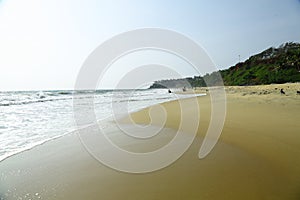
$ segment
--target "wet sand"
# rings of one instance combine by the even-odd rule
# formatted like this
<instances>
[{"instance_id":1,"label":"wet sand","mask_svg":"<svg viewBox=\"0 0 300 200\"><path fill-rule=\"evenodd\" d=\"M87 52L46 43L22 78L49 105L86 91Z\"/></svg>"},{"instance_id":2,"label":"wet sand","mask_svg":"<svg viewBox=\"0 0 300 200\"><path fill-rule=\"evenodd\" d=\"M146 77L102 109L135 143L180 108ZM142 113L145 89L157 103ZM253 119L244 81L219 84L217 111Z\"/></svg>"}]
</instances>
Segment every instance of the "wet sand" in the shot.
<instances>
[{"instance_id":1,"label":"wet sand","mask_svg":"<svg viewBox=\"0 0 300 200\"><path fill-rule=\"evenodd\" d=\"M0 163L0 199L42 199L202 199L300 199L300 95L296 95L295 91L300 89L299 84L287 84L283 85L256 86L252 87L227 87L227 113L224 128L220 139L215 147L209 155L203 159L198 159L198 152L210 121L210 96L197 97L200 107L200 125L197 131L197 136L193 143L186 153L172 165L161 170L145 174L131 174L115 171L101 164L90 155L81 144L79 139L75 133L65 136L9 158ZM126 149L140 152L159 147L172 139L172 135L155 139L149 143L142 142L128 143L120 136L120 131L112 130L117 134L113 139L116 143ZM155 106L166 109L167 117L165 127L175 130L179 128L181 111L178 101L174 101ZM152 124L160 123L160 110L153 107L131 114L132 119L139 124L148 124L153 119ZM198 110L190 106L192 99L180 100L185 106L186 111L191 113L190 121L194 121L193 114ZM279 90L282 86L285 90L287 95L280 95ZM193 130L186 127L183 131L188 135ZM121 120L122 123L130 123L128 117ZM198 92L205 91L205 88L198 88Z\"/></svg>"}]
</instances>

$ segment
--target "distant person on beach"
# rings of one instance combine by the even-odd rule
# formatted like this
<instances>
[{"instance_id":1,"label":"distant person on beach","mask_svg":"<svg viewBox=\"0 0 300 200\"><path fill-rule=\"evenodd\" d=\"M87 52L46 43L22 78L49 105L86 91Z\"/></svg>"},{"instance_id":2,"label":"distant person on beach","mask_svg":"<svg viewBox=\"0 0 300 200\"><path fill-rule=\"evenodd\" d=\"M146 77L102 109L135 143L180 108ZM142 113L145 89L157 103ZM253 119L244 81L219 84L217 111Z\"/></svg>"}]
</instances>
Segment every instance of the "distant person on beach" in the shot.
<instances>
[{"instance_id":1,"label":"distant person on beach","mask_svg":"<svg viewBox=\"0 0 300 200\"><path fill-rule=\"evenodd\" d=\"M280 91L281 94L285 94L284 90L281 88Z\"/></svg>"},{"instance_id":2,"label":"distant person on beach","mask_svg":"<svg viewBox=\"0 0 300 200\"><path fill-rule=\"evenodd\" d=\"M169 89L168 88L168 93L172 93L173 92Z\"/></svg>"},{"instance_id":3,"label":"distant person on beach","mask_svg":"<svg viewBox=\"0 0 300 200\"><path fill-rule=\"evenodd\" d=\"M184 86L182 90L183 90L184 93L186 91L186 87Z\"/></svg>"}]
</instances>

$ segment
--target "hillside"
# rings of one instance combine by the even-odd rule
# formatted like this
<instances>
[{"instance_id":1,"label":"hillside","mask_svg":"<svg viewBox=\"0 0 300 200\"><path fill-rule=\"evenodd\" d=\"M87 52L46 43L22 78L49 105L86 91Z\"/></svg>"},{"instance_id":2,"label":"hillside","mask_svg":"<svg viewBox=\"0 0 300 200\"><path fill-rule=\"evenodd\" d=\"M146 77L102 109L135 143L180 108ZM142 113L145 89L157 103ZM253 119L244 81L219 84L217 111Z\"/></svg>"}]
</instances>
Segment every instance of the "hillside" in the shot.
<instances>
[{"instance_id":1,"label":"hillside","mask_svg":"<svg viewBox=\"0 0 300 200\"><path fill-rule=\"evenodd\" d=\"M244 62L237 63L236 65L224 70L219 71L223 79L225 85L256 85L276 83L296 82L300 82L300 44L289 42L281 45L277 48L272 47L256 55L252 56ZM181 87L188 86L187 81L193 87L201 87L206 86L205 82L209 82L210 85L218 85L220 84L215 77L219 74L213 71L213 73L204 75L203 77L199 76L191 77L183 79L179 79L165 80L156 81L150 88L160 88L165 87L176 88Z\"/></svg>"}]
</instances>

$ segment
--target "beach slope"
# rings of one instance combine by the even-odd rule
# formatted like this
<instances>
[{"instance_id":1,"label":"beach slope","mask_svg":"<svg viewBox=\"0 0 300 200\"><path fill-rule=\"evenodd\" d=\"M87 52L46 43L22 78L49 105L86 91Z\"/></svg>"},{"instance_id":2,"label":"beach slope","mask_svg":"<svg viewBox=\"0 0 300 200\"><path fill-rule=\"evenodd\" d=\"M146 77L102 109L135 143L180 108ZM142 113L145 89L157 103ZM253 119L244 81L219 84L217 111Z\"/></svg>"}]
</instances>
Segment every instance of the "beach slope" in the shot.
<instances>
[{"instance_id":1,"label":"beach slope","mask_svg":"<svg viewBox=\"0 0 300 200\"><path fill-rule=\"evenodd\" d=\"M84 147L75 132L4 160L0 164L1 177L0 182L0 199L84 199L207 199L211 200L238 199L300 199L300 193L300 97L294 92L289 92L291 88L300 86L281 85L275 86L245 87L234 87L226 88L227 94L227 110L225 122L221 137L215 147L208 156L203 159L197 157L210 121L210 94L197 98L200 108L200 120L196 138L186 153L179 159L171 165L165 168L151 173L141 174L122 173L105 166L91 156ZM141 125L160 123L161 113L155 106L132 114L120 120L123 123L132 123L131 119ZM178 129L181 119L180 105L178 101L173 101L158 105L167 112L165 128ZM114 130L116 134L115 140L121 147L138 151L142 151L156 147L154 143L162 143L162 140L154 140L150 143L122 143L122 132ZM180 100L180 102L193 117L197 109L189 107L191 99ZM281 95L275 87L283 87L287 91L286 95ZM193 131L186 127L183 131L186 135ZM187 120L193 122L194 117Z\"/></svg>"}]
</instances>

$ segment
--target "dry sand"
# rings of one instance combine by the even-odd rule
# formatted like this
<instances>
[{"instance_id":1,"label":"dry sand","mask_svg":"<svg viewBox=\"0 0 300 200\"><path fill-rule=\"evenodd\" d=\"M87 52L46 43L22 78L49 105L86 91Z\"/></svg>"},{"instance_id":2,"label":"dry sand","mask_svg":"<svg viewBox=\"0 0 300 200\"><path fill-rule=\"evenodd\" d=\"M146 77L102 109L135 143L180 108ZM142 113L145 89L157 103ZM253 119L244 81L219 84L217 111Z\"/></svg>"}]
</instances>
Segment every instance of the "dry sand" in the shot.
<instances>
[{"instance_id":1,"label":"dry sand","mask_svg":"<svg viewBox=\"0 0 300 200\"><path fill-rule=\"evenodd\" d=\"M181 158L167 168L149 174L130 174L118 172L102 165L90 156L81 144L75 133L44 144L33 149L14 156L0 163L0 199L31 199L150 199L206 199L210 200L229 199L300 199L300 95L296 95L296 91L300 89L300 84L277 85L240 87L227 87L227 116L220 140L210 154L205 158L200 160L197 155L210 120L210 96L198 97L201 118L197 136L190 148ZM180 123L180 104L176 101L162 104L168 114L165 126L176 130ZM135 122L142 124L150 123L149 108L130 115ZM181 104L190 105L192 99L181 100ZM152 109L151 116L158 119L161 117ZM187 111L193 114L197 109L188 106ZM286 95L280 95L279 88L284 88ZM192 130L186 127L183 131L189 134ZM129 122L129 117L122 119L122 123ZM207 88L198 88L198 92L205 91ZM124 147L131 150L135 144ZM160 122L154 119L153 124ZM194 120L191 116L190 121Z\"/></svg>"}]
</instances>

